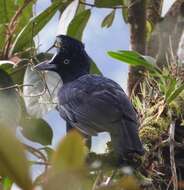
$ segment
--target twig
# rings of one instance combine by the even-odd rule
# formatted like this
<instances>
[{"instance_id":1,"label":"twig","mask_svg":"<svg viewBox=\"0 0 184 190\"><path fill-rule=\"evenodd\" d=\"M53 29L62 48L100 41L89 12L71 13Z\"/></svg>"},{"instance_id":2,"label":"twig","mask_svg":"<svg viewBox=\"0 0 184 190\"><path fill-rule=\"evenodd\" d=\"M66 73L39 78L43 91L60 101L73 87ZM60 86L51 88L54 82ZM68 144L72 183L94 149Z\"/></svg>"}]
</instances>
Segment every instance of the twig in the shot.
<instances>
[{"instance_id":1,"label":"twig","mask_svg":"<svg viewBox=\"0 0 184 190\"><path fill-rule=\"evenodd\" d=\"M170 187L172 182L172 177L169 181L168 186L167 184L167 189L165 190L169 190Z\"/></svg>"},{"instance_id":2,"label":"twig","mask_svg":"<svg viewBox=\"0 0 184 190\"><path fill-rule=\"evenodd\" d=\"M22 6L17 10L15 14L10 21L7 27L7 35L5 45L3 49L3 56L1 57L5 58L9 57L8 56L11 44L11 43L13 36L14 33L18 24L17 23L18 18L20 17L24 9L28 6L31 1L34 1L32 0L25 0Z\"/></svg>"},{"instance_id":3,"label":"twig","mask_svg":"<svg viewBox=\"0 0 184 190\"><path fill-rule=\"evenodd\" d=\"M18 89L25 86L29 86L33 87L33 85L29 84L22 84L20 85L16 84L14 85L1 88L0 87L0 91L11 89L18 88Z\"/></svg>"},{"instance_id":4,"label":"twig","mask_svg":"<svg viewBox=\"0 0 184 190\"><path fill-rule=\"evenodd\" d=\"M117 168L116 170L114 170L111 176L107 178L106 182L105 180L105 185L108 186L110 185L117 172Z\"/></svg>"},{"instance_id":5,"label":"twig","mask_svg":"<svg viewBox=\"0 0 184 190\"><path fill-rule=\"evenodd\" d=\"M103 172L101 171L100 170L93 185L92 190L96 190L96 189L99 184L102 177Z\"/></svg>"},{"instance_id":6,"label":"twig","mask_svg":"<svg viewBox=\"0 0 184 190\"><path fill-rule=\"evenodd\" d=\"M32 164L39 165L50 166L50 163L46 162L42 162L29 160L29 162L34 163Z\"/></svg>"},{"instance_id":7,"label":"twig","mask_svg":"<svg viewBox=\"0 0 184 190\"><path fill-rule=\"evenodd\" d=\"M48 161L45 155L39 150L38 150L35 148L26 144L23 144L25 148L26 148L28 152L32 153L33 155L39 159L43 160L43 163L46 163L44 164L45 166L45 171L47 171L48 167L49 164L48 163L47 165ZM40 161L39 164L41 163Z\"/></svg>"},{"instance_id":8,"label":"twig","mask_svg":"<svg viewBox=\"0 0 184 190\"><path fill-rule=\"evenodd\" d=\"M169 132L169 136L170 152L170 162L171 166L172 178L174 190L178 190L178 181L176 169L175 160L175 151L174 153L175 141L174 137L175 135L175 122L172 122L170 125Z\"/></svg>"}]
</instances>

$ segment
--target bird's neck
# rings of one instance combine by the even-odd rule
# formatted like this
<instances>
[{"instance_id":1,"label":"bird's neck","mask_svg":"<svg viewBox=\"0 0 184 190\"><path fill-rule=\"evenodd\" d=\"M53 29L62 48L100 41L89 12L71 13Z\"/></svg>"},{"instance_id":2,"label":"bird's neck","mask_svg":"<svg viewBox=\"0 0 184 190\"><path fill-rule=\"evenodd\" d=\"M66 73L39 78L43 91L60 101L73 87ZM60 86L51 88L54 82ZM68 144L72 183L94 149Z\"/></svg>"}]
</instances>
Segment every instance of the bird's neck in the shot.
<instances>
[{"instance_id":1,"label":"bird's neck","mask_svg":"<svg viewBox=\"0 0 184 190\"><path fill-rule=\"evenodd\" d=\"M61 76L63 83L64 84L71 82L84 75L89 74L89 72L87 71L81 71L79 72L67 74L63 76Z\"/></svg>"}]
</instances>

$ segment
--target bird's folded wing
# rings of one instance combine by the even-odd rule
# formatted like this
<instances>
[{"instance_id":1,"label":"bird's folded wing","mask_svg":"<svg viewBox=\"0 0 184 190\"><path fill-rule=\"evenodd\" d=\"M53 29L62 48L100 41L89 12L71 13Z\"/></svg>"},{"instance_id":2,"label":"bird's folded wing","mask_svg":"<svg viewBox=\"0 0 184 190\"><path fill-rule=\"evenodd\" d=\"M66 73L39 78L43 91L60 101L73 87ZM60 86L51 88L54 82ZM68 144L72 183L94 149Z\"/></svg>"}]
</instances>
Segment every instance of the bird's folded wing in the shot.
<instances>
[{"instance_id":1,"label":"bird's folded wing","mask_svg":"<svg viewBox=\"0 0 184 190\"><path fill-rule=\"evenodd\" d=\"M61 101L61 108L62 112L61 116L67 118L72 123L82 130L93 135L99 132L106 131L110 131L114 123L120 122L122 118L130 120L134 122L137 122L136 114L128 98L122 89L114 82L108 79L109 80L104 79L104 81L102 80L98 83L89 80L89 84L83 81L79 81L77 84L65 89L62 93Z\"/></svg>"}]
</instances>

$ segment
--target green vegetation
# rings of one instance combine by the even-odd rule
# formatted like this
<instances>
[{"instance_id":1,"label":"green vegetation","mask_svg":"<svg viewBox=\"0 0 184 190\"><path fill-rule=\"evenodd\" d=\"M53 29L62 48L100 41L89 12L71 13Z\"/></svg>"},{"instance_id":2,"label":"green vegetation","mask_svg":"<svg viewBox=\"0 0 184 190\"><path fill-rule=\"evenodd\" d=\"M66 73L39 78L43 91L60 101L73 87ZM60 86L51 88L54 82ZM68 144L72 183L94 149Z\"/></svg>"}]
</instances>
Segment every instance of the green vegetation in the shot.
<instances>
[{"instance_id":1,"label":"green vegetation","mask_svg":"<svg viewBox=\"0 0 184 190\"><path fill-rule=\"evenodd\" d=\"M42 119L43 115L56 107L57 103L56 93L60 85L60 79L52 73L41 73L33 69L34 65L51 58L53 54L47 53L40 53L34 39L55 14L59 10L62 16L62 12L74 1L70 0L53 0L50 6L38 15L34 15L36 0L0 0L0 131L0 190L10 190L14 182L24 190L32 190L39 186L45 190L130 190L147 189L176 190L184 188L183 140L184 134L184 83L183 66L176 58L177 49L183 29L182 21L184 0L177 0L165 17L161 19L161 12L163 1L142 0L136 3L132 0L95 0L93 5L83 0L79 2L75 8L75 14L67 29L67 35L81 40L85 28L92 13L92 8L107 8L112 11L107 14L102 22L101 26L107 28L112 26L117 9L122 11L122 20L131 25L131 39L132 51L107 52L109 56L122 62L129 64L130 68L129 82L128 86L131 100L138 114L140 122L139 133L144 145L146 152L144 156L140 158L135 156L135 160L130 160L130 164L135 168L117 166L111 148L110 141L108 145L107 152L103 154L90 153L86 147L82 136L75 131L68 134L59 144L55 151L50 145L53 139L53 132L49 124ZM42 174L33 180L30 173L31 168L36 165L44 166ZM39 144L39 148L22 143L20 139L15 136L17 130L25 139ZM91 73L101 73L94 62L91 68ZM134 82L140 79L138 85ZM175 41L172 46L171 40Z\"/></svg>"}]
</instances>

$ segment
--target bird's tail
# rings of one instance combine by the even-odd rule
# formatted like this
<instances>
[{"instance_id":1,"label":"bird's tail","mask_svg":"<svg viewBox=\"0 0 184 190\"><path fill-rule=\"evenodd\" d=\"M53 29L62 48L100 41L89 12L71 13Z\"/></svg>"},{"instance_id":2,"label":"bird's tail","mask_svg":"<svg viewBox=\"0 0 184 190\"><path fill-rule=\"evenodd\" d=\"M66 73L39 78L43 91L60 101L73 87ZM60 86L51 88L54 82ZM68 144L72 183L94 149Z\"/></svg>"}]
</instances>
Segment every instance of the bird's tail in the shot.
<instances>
[{"instance_id":1,"label":"bird's tail","mask_svg":"<svg viewBox=\"0 0 184 190\"><path fill-rule=\"evenodd\" d=\"M144 150L142 144L138 135L138 127L136 123L132 121L128 120L125 120L121 122L121 127L119 126L117 131L116 129L116 133L112 133L111 136L111 140L113 148L115 151L117 153L125 157L130 153L136 153L140 155L142 155L144 154Z\"/></svg>"}]
</instances>

